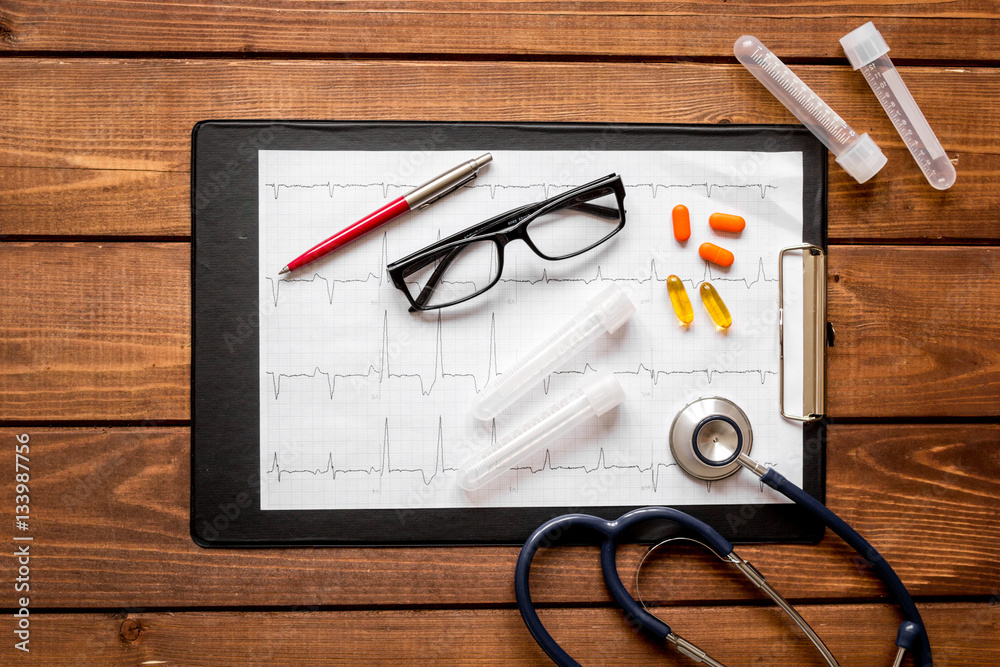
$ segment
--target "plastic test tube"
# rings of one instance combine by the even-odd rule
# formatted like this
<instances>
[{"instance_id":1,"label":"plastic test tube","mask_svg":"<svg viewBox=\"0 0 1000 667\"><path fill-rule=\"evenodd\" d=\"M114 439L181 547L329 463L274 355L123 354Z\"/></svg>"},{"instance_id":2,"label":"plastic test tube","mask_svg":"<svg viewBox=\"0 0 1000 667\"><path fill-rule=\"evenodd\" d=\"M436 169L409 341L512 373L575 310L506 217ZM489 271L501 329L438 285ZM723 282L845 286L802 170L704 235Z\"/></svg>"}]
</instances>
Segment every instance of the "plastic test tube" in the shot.
<instances>
[{"instance_id":1,"label":"plastic test tube","mask_svg":"<svg viewBox=\"0 0 1000 667\"><path fill-rule=\"evenodd\" d=\"M860 70L925 176L932 187L941 190L949 189L956 181L956 171L940 143L887 54L890 49L882 36L871 21L839 39L854 70Z\"/></svg>"},{"instance_id":2,"label":"plastic test tube","mask_svg":"<svg viewBox=\"0 0 1000 667\"><path fill-rule=\"evenodd\" d=\"M635 307L619 287L611 285L589 301L586 307L541 344L487 385L475 398L471 406L471 412L477 419L488 420L495 417L549 374L585 348L605 332L612 333L628 320L635 311Z\"/></svg>"},{"instance_id":3,"label":"plastic test tube","mask_svg":"<svg viewBox=\"0 0 1000 667\"><path fill-rule=\"evenodd\" d=\"M612 374L605 372L584 381L579 388L562 401L515 430L493 445L474 456L459 467L457 474L457 484L468 492L482 487L543 446L556 440L589 419L601 415L621 403L626 397L619 382Z\"/></svg>"},{"instance_id":4,"label":"plastic test tube","mask_svg":"<svg viewBox=\"0 0 1000 667\"><path fill-rule=\"evenodd\" d=\"M888 161L875 142L866 134L859 135L776 56L753 35L744 35L737 39L734 45L734 54L741 64L756 78L835 155L837 163L861 184L873 177Z\"/></svg>"}]
</instances>

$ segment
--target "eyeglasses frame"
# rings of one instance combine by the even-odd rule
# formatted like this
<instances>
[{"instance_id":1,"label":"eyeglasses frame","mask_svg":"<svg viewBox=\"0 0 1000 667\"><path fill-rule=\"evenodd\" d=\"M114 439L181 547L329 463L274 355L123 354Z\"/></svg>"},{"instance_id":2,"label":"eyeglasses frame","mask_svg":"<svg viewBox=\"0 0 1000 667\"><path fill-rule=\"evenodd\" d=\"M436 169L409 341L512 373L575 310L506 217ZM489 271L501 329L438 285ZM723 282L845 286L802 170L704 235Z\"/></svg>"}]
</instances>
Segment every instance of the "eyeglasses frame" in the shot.
<instances>
[{"instance_id":1,"label":"eyeglasses frame","mask_svg":"<svg viewBox=\"0 0 1000 667\"><path fill-rule=\"evenodd\" d=\"M604 243L621 231L625 224L626 214L624 204L625 188L620 176L616 174L609 175L542 201L516 208L466 228L396 261L387 265L387 271L395 287L404 293L411 305L408 312L433 310L460 304L484 293L496 285L502 277L504 264L504 247L512 241L521 240L537 255L545 260L556 261L567 259L580 255ZM565 202L603 189L609 189L616 197L620 218L617 228L606 236L592 244L575 252L555 257L544 254L532 241L527 232L528 226L539 217L554 210L568 207ZM433 306L423 305L419 302L429 287L436 284L452 261L447 259L440 264L419 294L414 298L405 284L404 270L422 259L432 261L447 251L453 251L475 243L489 240L497 246L497 272L493 280L481 289L460 299Z\"/></svg>"}]
</instances>

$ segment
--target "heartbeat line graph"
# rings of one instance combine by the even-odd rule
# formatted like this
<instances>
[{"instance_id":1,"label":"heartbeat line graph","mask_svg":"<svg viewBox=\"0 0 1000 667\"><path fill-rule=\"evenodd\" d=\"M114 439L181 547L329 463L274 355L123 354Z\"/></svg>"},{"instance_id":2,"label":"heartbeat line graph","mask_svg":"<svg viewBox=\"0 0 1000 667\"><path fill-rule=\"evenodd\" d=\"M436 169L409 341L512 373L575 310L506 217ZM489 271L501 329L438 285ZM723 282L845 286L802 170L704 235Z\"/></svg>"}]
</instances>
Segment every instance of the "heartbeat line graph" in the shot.
<instances>
[{"instance_id":1,"label":"heartbeat line graph","mask_svg":"<svg viewBox=\"0 0 1000 667\"><path fill-rule=\"evenodd\" d=\"M440 429L435 448L435 457L429 471L419 467L400 467L391 465L390 439L388 423L386 423L383 440L381 444L378 465L338 468L335 463L333 451L329 452L322 467L288 468L282 466L278 453L274 454L266 474L275 478L277 482L288 481L290 477L308 475L314 478L327 478L331 481L350 475L376 478L379 482L389 475L417 475L424 486L430 486L442 475L457 471L458 467L449 467L444 462L444 437ZM539 475L550 471L554 473L565 472L578 472L589 475L604 472L631 472L641 476L649 474L649 482L654 492L659 491L661 473L680 466L672 462L651 462L647 465L609 463L605 449L601 446L595 464L579 464L552 463L552 449L545 448L541 466L524 465L511 467L510 471ZM707 482L706 485L710 491L711 482Z\"/></svg>"},{"instance_id":2,"label":"heartbeat line graph","mask_svg":"<svg viewBox=\"0 0 1000 667\"><path fill-rule=\"evenodd\" d=\"M357 474L380 478L394 474L419 474L424 485L429 487L440 474L457 471L455 467L447 467L444 462L443 429L439 419L438 434L433 465L429 473L421 468L394 467L391 463L390 448L389 424L387 419L384 426L384 433L380 451L378 466L337 468L334 462L334 454L330 450L324 467L317 468L282 468L278 454L274 454L271 465L267 471L267 475L274 475L280 484L283 476L308 474L314 477L327 477L334 482L338 476Z\"/></svg>"},{"instance_id":3,"label":"heartbeat line graph","mask_svg":"<svg viewBox=\"0 0 1000 667\"><path fill-rule=\"evenodd\" d=\"M289 374L267 371L267 375L271 377L274 399L279 399L282 380L305 379L311 380L324 379L330 399L334 398L338 381L377 378L380 384L390 379L409 379L418 381L420 393L425 396L429 395L439 380L446 378L462 378L471 380L474 390L479 391L475 375L471 373L453 373L445 370L443 343L443 335L440 315L438 318L434 348L433 374L429 380L418 374L394 373L390 370L388 312L383 313L383 325L380 349L377 364L370 364L365 372L341 374L323 370L317 366L311 373L297 373ZM488 375L493 375L495 367L495 320L491 325Z\"/></svg>"},{"instance_id":4,"label":"heartbeat line graph","mask_svg":"<svg viewBox=\"0 0 1000 667\"><path fill-rule=\"evenodd\" d=\"M284 373L266 370L266 374L270 377L274 400L280 399L282 382L305 380L325 385L328 398L333 401L339 382L365 381L376 379L380 385L392 379L416 381L421 395L429 396L439 381L449 378L470 380L474 393L478 393L490 380L500 375L496 359L497 350L496 313L491 314L487 351L488 364L484 379L477 378L475 374L451 372L446 369L444 335L440 315L437 321L434 347L433 372L429 378L417 373L398 373L390 370L390 334L388 320L388 311L384 311L378 361L369 365L363 373L340 373L316 367L309 373ZM617 375L630 375L648 378L653 386L674 376L703 376L708 384L712 384L717 376L746 375L757 376L762 387L768 377L776 377L778 372L764 369L726 370L703 368L678 370L674 369L657 369L640 362L635 368L612 371ZM588 373L597 373L596 369L588 362L579 370L567 369L554 371L542 380L544 394L548 395L552 376L582 376Z\"/></svg>"},{"instance_id":5,"label":"heartbeat line graph","mask_svg":"<svg viewBox=\"0 0 1000 667\"><path fill-rule=\"evenodd\" d=\"M278 453L274 453L266 474L275 478L278 483L297 477L308 476L336 481L340 478L355 476L373 478L380 483L388 476L418 476L423 486L430 486L443 475L457 471L458 467L445 465L445 439L443 425L439 422L433 462L429 470L419 467L393 466L392 461L389 421L385 420L377 465L346 467L337 467L333 451L328 451L324 465L317 467L288 468L282 465ZM552 449L546 447L540 466L523 465L511 466L511 471L533 475L566 472L574 472L590 475L606 472L631 473L639 477L648 476L648 483L654 493L660 492L660 476L671 469L680 469L676 462L650 460L649 464L637 463L609 463L604 446L599 448L595 463L590 464L553 463ZM496 445L496 430L494 424L489 446ZM711 492L712 481L704 482L707 492ZM763 462L764 467L773 467L775 463ZM661 442L661 447L665 449L666 445ZM759 490L763 492L762 482Z\"/></svg>"},{"instance_id":6,"label":"heartbeat line graph","mask_svg":"<svg viewBox=\"0 0 1000 667\"><path fill-rule=\"evenodd\" d=\"M273 182L264 184L265 188L271 189L273 199L277 199L282 189L290 191L327 190L326 194L331 199L335 197L338 190L344 191L373 188L381 189L383 199L388 199L390 190L404 193L417 188L418 184L405 185L386 182L350 183L339 183L328 181L320 183L308 183L302 184ZM776 189L780 186L764 183L749 183L741 184L706 182L687 183L658 183L650 182L625 185L626 189L649 189L652 199L656 198L660 190L687 189L704 189L706 197L711 198L713 190L758 190L760 199L765 199L769 190ZM497 190L541 190L544 198L550 198L550 191L576 188L582 183L562 184L540 182L528 184L470 184L462 186L461 189L470 190L483 189L488 191L491 199L495 199Z\"/></svg>"},{"instance_id":7,"label":"heartbeat line graph","mask_svg":"<svg viewBox=\"0 0 1000 667\"><path fill-rule=\"evenodd\" d=\"M377 479L379 483L387 476L398 475L418 476L423 486L431 486L441 475L458 471L457 467L446 465L444 443L445 439L443 425L439 422L433 462L429 470L419 467L408 467L394 466L391 462L391 442L388 418L384 424L377 465L354 467L336 467L333 451L328 451L325 463L319 467L288 468L282 466L278 453L274 454L266 474L273 477L280 483L291 477L308 475L314 478L325 478L335 482L339 477L354 476L363 476ZM638 464L609 463L605 449L601 446L595 463L591 465L581 464L553 463L551 449L545 448L541 466L520 465L511 467L511 471L527 473L533 475L544 474L546 470L557 473L562 471L592 474L608 471L627 471L642 475L648 474L650 483L654 492L658 492L661 472L678 467L676 463L651 461L648 465ZM489 446L494 446L497 440L495 423L491 433Z\"/></svg>"},{"instance_id":8,"label":"heartbeat line graph","mask_svg":"<svg viewBox=\"0 0 1000 667\"><path fill-rule=\"evenodd\" d=\"M264 277L270 287L272 303L277 308L280 303L281 290L304 285L316 285L322 282L328 304L333 305L338 286L353 285L372 285L380 288L392 284L384 267L388 264L387 235L383 234L381 238L381 247L378 265L383 268L377 273L370 271L361 278L330 278L315 271L309 278L277 278L270 276ZM535 278L500 277L500 284L517 284L530 286L552 283L575 283L587 285L595 283L610 282L637 285L665 282L666 277L657 265L657 258L650 258L648 268L638 277L627 277L605 276L603 267L598 264L591 275L576 277L550 277L546 268ZM753 278L735 277L714 269L706 261L700 280L687 278L681 280L692 288L703 282L715 282L741 284L749 290L759 283L777 283L777 277L769 277L763 257L758 257L756 273ZM440 281L445 285L450 281Z\"/></svg>"},{"instance_id":9,"label":"heartbeat line graph","mask_svg":"<svg viewBox=\"0 0 1000 667\"><path fill-rule=\"evenodd\" d=\"M511 470L520 471L525 471L531 474L542 474L545 470L556 471L577 471L586 474L592 474L604 471L622 471L635 473L640 476L648 474L651 488L654 493L659 492L661 474L671 469L679 469L679 465L674 462L662 462L650 461L649 465L644 465L640 463L608 463L605 448L601 447L595 464L591 466L584 464L553 464L551 450L546 448L542 464L538 467L526 466L515 466ZM711 492L712 486L712 481L703 481L707 492ZM774 463L764 462L764 467L773 467ZM764 485L761 481L759 485L759 491L763 493Z\"/></svg>"},{"instance_id":10,"label":"heartbeat line graph","mask_svg":"<svg viewBox=\"0 0 1000 667\"><path fill-rule=\"evenodd\" d=\"M769 249L801 242L793 224L770 225L772 211L786 219L801 209L798 183L769 177L775 163L769 161L755 182L728 182L727 162L717 171L683 168L665 177L634 167L608 170L647 175L627 184L628 233L572 261L550 264L517 247L507 250L504 274L478 307L411 316L386 271L387 263L488 215L493 208L543 199L577 186L531 158L514 169L522 183L471 183L433 215L403 228L389 228L358 243L347 257L282 277L263 269L288 260L274 250L282 240L321 238L328 230L331 206L374 207L372 199L392 200L416 186L385 180L374 165L345 179L351 161L343 156L327 164L310 153L297 165L286 156L270 172L261 160L259 296L267 319L261 326L260 408L273 426L262 418L261 471L270 486L268 508L342 508L556 506L579 504L580 492L608 478L614 487L601 502L626 505L642 504L644 492L664 504L758 502L757 484L695 482L676 467L665 438L670 421L664 401L674 410L700 395L729 396L746 409L762 442L773 441L772 416L757 425L764 406L777 402L777 324L759 313L777 313L777 256ZM610 371L622 384L629 399L590 431L578 431L579 446L564 450L555 445L512 467L507 479L516 481L485 499L469 500L452 481L470 442L492 443L599 371ZM480 426L466 411L470 400L573 311L612 283L622 288L640 309L620 335L603 338L576 361L541 377L531 393L494 421ZM675 244L669 226L671 200L704 210L738 210L754 222L741 237L725 236L724 245L738 254L738 264L727 270L700 261L695 247ZM727 336L698 319L692 332L678 326L666 294L665 278L676 273L691 291L704 281L715 283L733 310L735 325ZM763 445L759 457L780 451L784 473L790 469L785 452ZM275 344L280 353L264 358L265 346ZM775 351L760 357L761 339ZM298 178L281 174L294 164ZM550 298L560 304L546 311Z\"/></svg>"}]
</instances>

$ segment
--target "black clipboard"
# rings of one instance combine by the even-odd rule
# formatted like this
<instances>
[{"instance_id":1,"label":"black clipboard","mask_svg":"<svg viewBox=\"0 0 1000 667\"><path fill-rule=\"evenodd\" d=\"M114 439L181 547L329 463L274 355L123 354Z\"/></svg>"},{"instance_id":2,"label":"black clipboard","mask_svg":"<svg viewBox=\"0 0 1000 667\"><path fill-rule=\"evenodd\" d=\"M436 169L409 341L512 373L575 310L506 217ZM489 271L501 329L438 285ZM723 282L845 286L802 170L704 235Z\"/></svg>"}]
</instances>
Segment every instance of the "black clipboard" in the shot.
<instances>
[{"instance_id":1,"label":"black clipboard","mask_svg":"<svg viewBox=\"0 0 1000 667\"><path fill-rule=\"evenodd\" d=\"M192 131L192 352L191 534L196 543L205 547L258 546L520 544L542 522L565 512L584 512L614 519L632 507L457 508L386 510L260 510L258 318L258 150L411 150L422 141L440 151L492 147L505 150L687 150L800 151L803 158L803 242L827 248L827 149L801 125L748 126L726 125L553 124L284 121L202 121ZM797 505L755 505L686 505L679 508L705 521L733 542L818 542L825 527ZM822 502L825 494L825 419L803 426L803 489ZM653 527L633 537L638 540L656 539L663 527Z\"/></svg>"}]
</instances>

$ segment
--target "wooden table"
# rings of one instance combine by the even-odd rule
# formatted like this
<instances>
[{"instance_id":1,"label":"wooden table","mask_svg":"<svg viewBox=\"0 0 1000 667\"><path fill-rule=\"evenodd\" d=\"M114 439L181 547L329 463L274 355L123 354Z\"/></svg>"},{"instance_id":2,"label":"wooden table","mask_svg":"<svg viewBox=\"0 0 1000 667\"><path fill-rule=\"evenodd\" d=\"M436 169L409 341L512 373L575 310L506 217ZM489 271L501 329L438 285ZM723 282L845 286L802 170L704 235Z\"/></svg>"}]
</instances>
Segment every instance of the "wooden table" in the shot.
<instances>
[{"instance_id":1,"label":"wooden table","mask_svg":"<svg viewBox=\"0 0 1000 667\"><path fill-rule=\"evenodd\" d=\"M512 577L517 548L445 548L202 550L189 537L190 299L189 155L191 126L207 118L486 120L688 123L792 123L795 119L732 58L732 43L742 33L757 34L859 131L870 133L890 158L887 168L860 186L830 160L829 316L838 334L829 355L827 503L879 547L919 601L939 665L996 665L1000 660L1000 214L1000 2L963 0L949 3L830 3L500 2L173 1L0 0L0 463L0 538L9 544L0 577L3 609L14 611L29 597L30 654L15 649L17 618L6 611L0 621L0 662L7 664L270 664L503 662L547 664L515 610ZM818 546L753 545L741 549L801 610L845 665L890 665L899 612L846 546L829 536ZM803 636L774 608L718 564L691 553L656 566L649 593L675 628L727 664L820 665ZM594 548L563 548L539 557L532 586L554 635L583 662L694 664L633 634L602 587ZM870 18L883 33L903 76L957 167L959 181L946 193L929 187L862 78L847 65L837 39ZM27 532L15 526L15 449L19 433L30 437L30 512ZM17 565L10 552L30 543L30 592L16 592ZM619 558L628 578L643 549L629 546Z\"/></svg>"}]
</instances>

